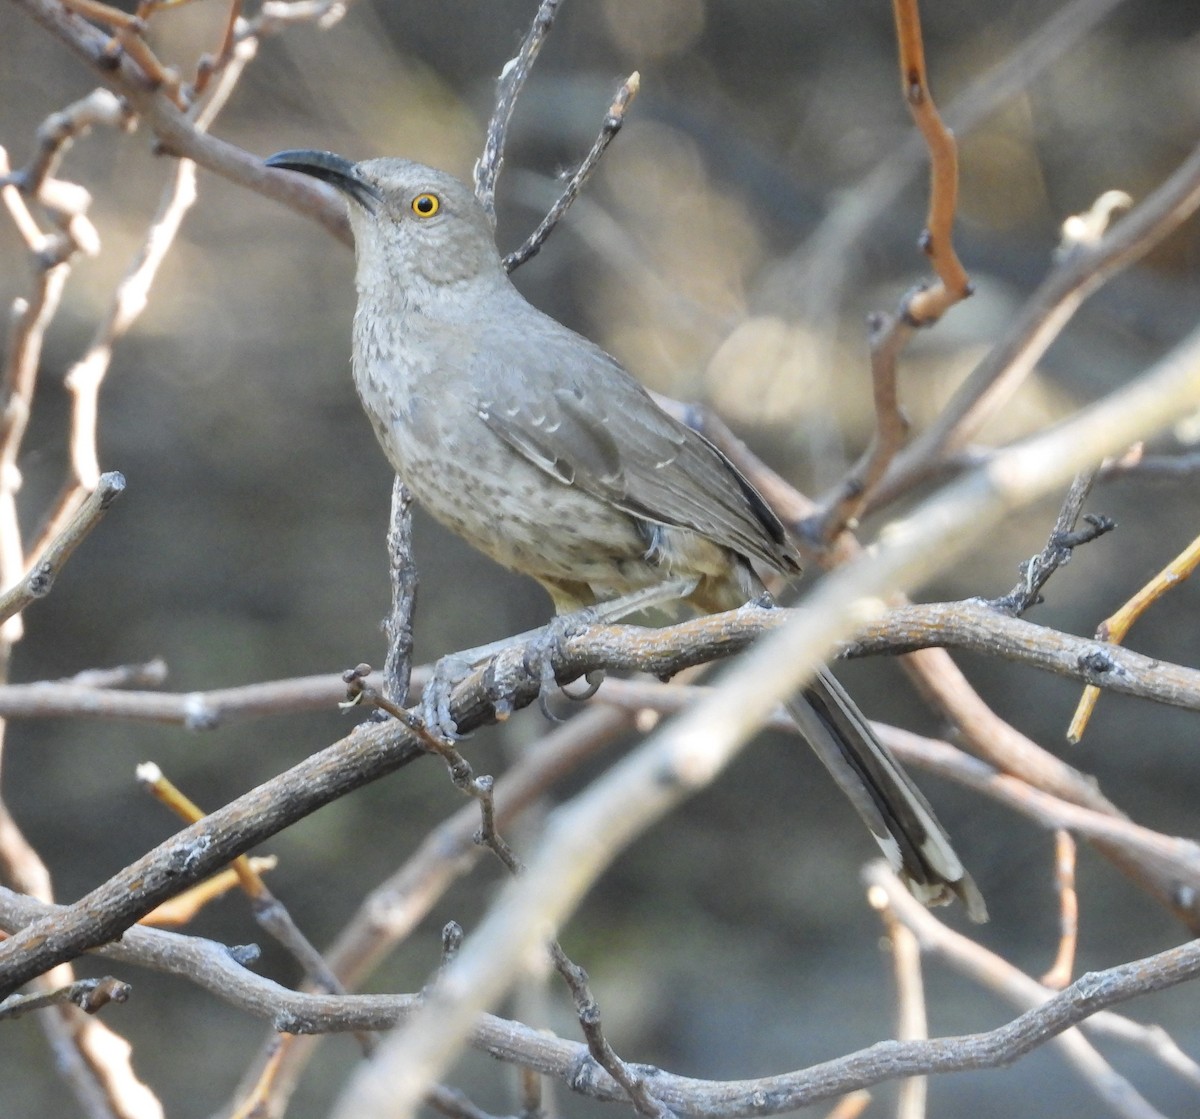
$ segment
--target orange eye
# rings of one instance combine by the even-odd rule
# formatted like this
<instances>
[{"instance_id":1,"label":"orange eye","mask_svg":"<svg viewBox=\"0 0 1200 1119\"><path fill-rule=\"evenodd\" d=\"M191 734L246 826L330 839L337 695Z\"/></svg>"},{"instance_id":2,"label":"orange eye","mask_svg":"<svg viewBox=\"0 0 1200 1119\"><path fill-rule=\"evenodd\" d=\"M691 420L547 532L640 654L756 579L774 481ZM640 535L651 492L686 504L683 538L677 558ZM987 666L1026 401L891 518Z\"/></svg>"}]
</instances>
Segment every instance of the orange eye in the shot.
<instances>
[{"instance_id":1,"label":"orange eye","mask_svg":"<svg viewBox=\"0 0 1200 1119\"><path fill-rule=\"evenodd\" d=\"M439 211L441 203L437 195L430 193L421 193L414 198L411 205L413 212L419 217L426 218L434 216Z\"/></svg>"}]
</instances>

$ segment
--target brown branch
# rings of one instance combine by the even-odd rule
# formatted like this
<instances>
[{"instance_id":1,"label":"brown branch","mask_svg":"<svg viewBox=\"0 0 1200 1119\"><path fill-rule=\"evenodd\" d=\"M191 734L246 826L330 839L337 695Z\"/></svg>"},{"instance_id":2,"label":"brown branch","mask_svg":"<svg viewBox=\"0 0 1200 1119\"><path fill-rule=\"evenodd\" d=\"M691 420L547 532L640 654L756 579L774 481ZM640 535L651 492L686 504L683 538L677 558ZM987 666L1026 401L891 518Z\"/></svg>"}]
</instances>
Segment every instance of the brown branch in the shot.
<instances>
[{"instance_id":1,"label":"brown branch","mask_svg":"<svg viewBox=\"0 0 1200 1119\"><path fill-rule=\"evenodd\" d=\"M834 200L820 224L785 268L785 280L789 285L806 284L802 306L809 322L826 322L842 299L848 262L856 255L857 247L883 215L893 212L897 201L916 173L928 162L928 149L920 132L912 132L881 157L853 188ZM944 116L956 135L965 136L1010 99L1019 95L1077 44L1123 0L1068 0L1028 33L1019 44L973 82L947 106Z\"/></svg>"},{"instance_id":2,"label":"brown branch","mask_svg":"<svg viewBox=\"0 0 1200 1119\"><path fill-rule=\"evenodd\" d=\"M253 846L328 803L423 756L426 749L414 731L394 721L384 725L360 725L350 735L220 809L138 859L68 910L69 916L55 920L54 934L29 931L0 944L0 991L10 983L15 987L57 963L118 935L160 903L206 877ZM506 695L518 709L534 701L541 687L541 672L526 666L522 647L514 647L496 659L485 683L482 670L455 690L450 707L456 724L465 733L493 718L496 693Z\"/></svg>"},{"instance_id":3,"label":"brown branch","mask_svg":"<svg viewBox=\"0 0 1200 1119\"><path fill-rule=\"evenodd\" d=\"M954 250L952 236L957 203L958 181L957 147L953 135L942 122L929 89L917 4L917 0L892 0L898 43L902 93L929 150L931 166L929 211L921 246L929 256L938 277L938 285L915 293L908 300L905 316L917 327L933 324L952 306L971 294L970 282Z\"/></svg>"},{"instance_id":4,"label":"brown branch","mask_svg":"<svg viewBox=\"0 0 1200 1119\"><path fill-rule=\"evenodd\" d=\"M593 1060L620 1084L638 1113L658 1119L672 1119L671 1113L651 1095L642 1079L616 1054L603 1030L599 1008L591 992L586 972L569 958L556 938L550 938L547 945L551 961L571 992L579 1022ZM429 750L440 756L455 787L478 804L482 823L472 840L493 853L511 876L519 875L524 869L518 857L497 830L494 794L494 778L489 775L476 776L472 766L453 744L431 735L425 743ZM351 1086L351 1092L365 1100L386 1089L392 1058L393 1038L384 1039L374 1062L363 1071ZM462 942L462 929L452 922L453 938L444 930L443 970ZM376 693L364 687L363 696L395 716L402 714ZM382 1083L376 1087L375 1078L382 1078Z\"/></svg>"},{"instance_id":5,"label":"brown branch","mask_svg":"<svg viewBox=\"0 0 1200 1119\"><path fill-rule=\"evenodd\" d=\"M1200 710L1200 670L1175 665L1088 638L1069 634L995 612L979 600L897 606L862 627L856 636L842 645L840 656L855 657L903 653L933 647L975 651L1084 683L1095 682L1113 691L1191 710ZM93 717L178 724L196 730L217 727L232 718L258 717L289 712L328 709L344 697L345 686L341 676L331 673L192 693L120 690L69 681L52 681L0 686L0 718ZM692 665L726 658L747 648L756 638L786 622L790 610L747 607L658 629L629 626L598 626L568 640L554 666L562 683L601 668L672 676ZM468 681L469 705L482 713L490 695L479 671ZM414 672L414 683L419 686L427 676L427 668Z\"/></svg>"},{"instance_id":6,"label":"brown branch","mask_svg":"<svg viewBox=\"0 0 1200 1119\"><path fill-rule=\"evenodd\" d=\"M1076 797L1055 795L1032 782L1003 772L948 745L892 727L879 727L882 739L902 758L982 793L1051 829L1064 828L1087 838L1138 886L1150 892L1191 927L1198 923L1193 899L1200 881L1200 844L1186 838L1167 836L1132 822L1115 810L1081 805Z\"/></svg>"},{"instance_id":7,"label":"brown branch","mask_svg":"<svg viewBox=\"0 0 1200 1119\"><path fill-rule=\"evenodd\" d=\"M72 907L46 920L45 928L30 927L0 943L0 989L5 995L59 962L77 957L81 952L116 938L157 905L206 877L246 850L325 804L412 761L424 752L409 730L393 723L386 726L360 726L346 738L230 803L133 862Z\"/></svg>"},{"instance_id":8,"label":"brown branch","mask_svg":"<svg viewBox=\"0 0 1200 1119\"><path fill-rule=\"evenodd\" d=\"M918 939L922 949L995 992L1014 1005L1035 1011L1056 997L1054 993L988 950L948 928L905 894L903 885L893 878L887 868L875 861L864 871L864 878L870 888L884 896L897 921L901 921ZM1148 1103L1125 1077L1121 1076L1076 1029L1060 1033L1054 1040L1056 1046L1083 1081L1115 1114L1125 1119L1166 1119Z\"/></svg>"},{"instance_id":9,"label":"brown branch","mask_svg":"<svg viewBox=\"0 0 1200 1119\"><path fill-rule=\"evenodd\" d=\"M635 1067L654 1087L656 1095L673 1110L708 1119L738 1119L783 1113L896 1078L1005 1066L1065 1031L1122 1002L1194 980L1200 975L1200 941L1193 941L1157 954L1086 975L1006 1024L986 1032L928 1040L888 1041L802 1070L749 1080L708 1081L678 1076L644 1064ZM99 949L100 956L178 975L285 1032L373 1030L388 1029L410 1018L421 1000L415 995L313 995L293 992L238 965L225 946L158 930L133 928L118 942ZM587 1097L609 1101L625 1100L624 1092L607 1074L586 1062L586 1047L492 1015L479 1015L470 1031L470 1044L499 1058L559 1079ZM63 911L0 888L0 926L30 928Z\"/></svg>"},{"instance_id":10,"label":"brown branch","mask_svg":"<svg viewBox=\"0 0 1200 1119\"><path fill-rule=\"evenodd\" d=\"M1006 732L1017 740L1018 751L1011 759L1026 775L1014 776L967 754L955 746L882 723L872 723L876 733L904 764L924 769L981 794L1053 830L1067 829L1088 839L1108 855L1141 888L1151 888L1163 901L1160 883L1173 884L1176 894L1171 907L1189 890L1200 891L1200 844L1185 838L1167 836L1130 821L1100 795L1090 777L1064 765L1009 727ZM633 714L649 711L665 715L677 713L701 701L711 689L701 686L685 687L646 680L609 680L593 702ZM795 734L795 723L781 709L767 725L778 731ZM1007 739L993 744L1004 759ZM1063 786L1057 793L1043 786ZM1019 750L1034 751L1025 758Z\"/></svg>"},{"instance_id":11,"label":"brown branch","mask_svg":"<svg viewBox=\"0 0 1200 1119\"><path fill-rule=\"evenodd\" d=\"M125 478L117 472L110 472L99 476L94 490L65 527L34 560L32 567L19 583L0 594L0 620L8 619L49 593L58 574L76 548L101 520L113 502L124 491Z\"/></svg>"},{"instance_id":12,"label":"brown branch","mask_svg":"<svg viewBox=\"0 0 1200 1119\"><path fill-rule=\"evenodd\" d=\"M107 50L108 38L100 31L50 0L12 0L15 5L27 13L87 66L93 75L125 100L156 136L164 150L182 158L187 158L232 182L280 202L317 221L347 246L353 244L343 204L331 190L301 177L267 168L260 158L204 132L162 92L146 81L141 69L123 54L114 60ZM303 12L303 18L315 18L318 13L334 10L330 4L288 5ZM262 23L261 33L288 24L274 17Z\"/></svg>"},{"instance_id":13,"label":"brown branch","mask_svg":"<svg viewBox=\"0 0 1200 1119\"><path fill-rule=\"evenodd\" d=\"M925 1039L929 1037L919 944L913 932L898 919L887 901L887 895L881 890L868 890L868 901L879 913L884 923L891 952L897 1000L897 1018L896 1037L900 1040ZM904 1080L899 1088L896 1119L924 1119L927 1094L927 1080L923 1076Z\"/></svg>"},{"instance_id":14,"label":"brown branch","mask_svg":"<svg viewBox=\"0 0 1200 1119\"><path fill-rule=\"evenodd\" d=\"M242 855L233 860L232 866L242 891L250 901L251 910L257 923L299 964L310 985L329 992L342 993L343 988L319 952L302 932L283 904L270 890L248 856ZM204 812L162 773L155 763L142 763L137 770L137 779L151 795L186 823L196 823L203 818ZM163 910L159 905L146 919Z\"/></svg>"},{"instance_id":15,"label":"brown branch","mask_svg":"<svg viewBox=\"0 0 1200 1119\"><path fill-rule=\"evenodd\" d=\"M872 315L869 324L869 343L876 424L870 447L821 505L821 511L802 526L802 534L815 543L835 540L847 528L853 529L872 494L908 438L910 424L901 407L898 392L898 361L915 330L935 324L951 307L972 294L971 284L954 248L952 236L957 206L958 182L957 146L952 134L942 122L929 89L917 0L893 0L902 93L930 154L929 214L920 242L935 271L937 282L931 287L921 286L905 294L895 315Z\"/></svg>"},{"instance_id":16,"label":"brown branch","mask_svg":"<svg viewBox=\"0 0 1200 1119\"><path fill-rule=\"evenodd\" d=\"M28 1012L66 1003L76 1006L87 1014L94 1014L111 1002L122 1003L128 1000L131 989L129 985L110 977L80 980L54 990L27 995L14 995L0 1003L0 1020L15 1019Z\"/></svg>"},{"instance_id":17,"label":"brown branch","mask_svg":"<svg viewBox=\"0 0 1200 1119\"><path fill-rule=\"evenodd\" d=\"M874 314L867 321L874 408L876 423L871 442L866 452L813 513L797 526L800 536L818 548L857 528L857 519L872 491L909 437L910 423L899 402L897 363L917 327L905 310L916 293L911 292L903 298L899 312L894 315Z\"/></svg>"},{"instance_id":18,"label":"brown branch","mask_svg":"<svg viewBox=\"0 0 1200 1119\"><path fill-rule=\"evenodd\" d=\"M1026 303L1007 332L976 367L935 421L897 457L871 501L872 507L884 507L921 480L942 459L974 438L982 424L1010 398L1083 302L1113 276L1148 252L1200 207L1200 147L1196 148L1175 172L1093 246L1080 248L1052 270Z\"/></svg>"},{"instance_id":19,"label":"brown branch","mask_svg":"<svg viewBox=\"0 0 1200 1119\"><path fill-rule=\"evenodd\" d=\"M891 609L875 621L864 625L854 639L843 646L842 654L851 657L940 647L981 652L1071 679L1084 679L1116 693L1132 695L1191 710L1200 710L1200 670L1169 664L1088 638L1080 637L1000 614L976 599L959 602L913 605Z\"/></svg>"},{"instance_id":20,"label":"brown branch","mask_svg":"<svg viewBox=\"0 0 1200 1119\"><path fill-rule=\"evenodd\" d=\"M906 659L903 666L915 677L919 689L956 728L971 751L1006 773L1011 773L1066 800L1120 817L1120 810L1101 793L1095 782L1043 749L1004 720L999 718L974 690L945 650L924 650ZM1195 932L1200 932L1200 891L1179 888L1175 867L1131 858L1122 847L1097 838L1095 847Z\"/></svg>"},{"instance_id":21,"label":"brown branch","mask_svg":"<svg viewBox=\"0 0 1200 1119\"><path fill-rule=\"evenodd\" d=\"M1099 626L1096 632L1096 640L1117 645L1123 641L1132 626L1151 605L1192 574L1200 563L1200 537L1197 538L1119 609ZM1085 689L1067 732L1067 740L1073 744L1080 741L1099 696L1099 688L1093 684Z\"/></svg>"},{"instance_id":22,"label":"brown branch","mask_svg":"<svg viewBox=\"0 0 1200 1119\"><path fill-rule=\"evenodd\" d=\"M1069 831L1056 828L1055 835L1056 868L1055 880L1060 902L1060 940L1054 963L1040 980L1044 986L1060 990L1069 983L1074 970L1078 933L1079 902L1076 887L1076 845Z\"/></svg>"}]
</instances>

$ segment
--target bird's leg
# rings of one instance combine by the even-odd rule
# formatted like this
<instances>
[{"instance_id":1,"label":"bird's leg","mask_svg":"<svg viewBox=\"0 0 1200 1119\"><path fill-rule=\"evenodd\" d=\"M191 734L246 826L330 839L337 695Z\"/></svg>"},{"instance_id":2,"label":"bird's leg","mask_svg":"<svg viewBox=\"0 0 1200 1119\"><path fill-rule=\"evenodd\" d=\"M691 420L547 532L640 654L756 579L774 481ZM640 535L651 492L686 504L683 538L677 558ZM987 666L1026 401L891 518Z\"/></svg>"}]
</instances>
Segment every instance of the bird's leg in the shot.
<instances>
[{"instance_id":1,"label":"bird's leg","mask_svg":"<svg viewBox=\"0 0 1200 1119\"><path fill-rule=\"evenodd\" d=\"M563 643L592 625L616 621L629 615L684 598L694 590L699 580L693 578L676 577L582 609L559 614L527 643L525 665L531 672L537 669L541 682L538 700L543 715L552 721L561 721L549 707L548 700L557 685L554 669L555 657L562 652ZM587 686L581 694L559 689L567 697L576 701L586 700L596 693L604 679L603 670L597 670L586 675Z\"/></svg>"},{"instance_id":2,"label":"bird's leg","mask_svg":"<svg viewBox=\"0 0 1200 1119\"><path fill-rule=\"evenodd\" d=\"M556 615L547 625L483 645L444 656L436 662L422 693L421 705L422 717L429 731L452 741L460 737L450 710L450 699L453 688L482 663L517 645L526 645L525 663L530 672L537 671L542 682L539 703L548 718L556 718L546 707L545 696L555 688L554 660L566 640L593 625L613 622L634 613L686 597L696 587L695 578L675 578L571 612ZM585 699L594 694L603 678L601 673L588 675L589 689L582 694L570 695L574 699ZM502 697L497 703L498 713L511 713L512 702Z\"/></svg>"}]
</instances>

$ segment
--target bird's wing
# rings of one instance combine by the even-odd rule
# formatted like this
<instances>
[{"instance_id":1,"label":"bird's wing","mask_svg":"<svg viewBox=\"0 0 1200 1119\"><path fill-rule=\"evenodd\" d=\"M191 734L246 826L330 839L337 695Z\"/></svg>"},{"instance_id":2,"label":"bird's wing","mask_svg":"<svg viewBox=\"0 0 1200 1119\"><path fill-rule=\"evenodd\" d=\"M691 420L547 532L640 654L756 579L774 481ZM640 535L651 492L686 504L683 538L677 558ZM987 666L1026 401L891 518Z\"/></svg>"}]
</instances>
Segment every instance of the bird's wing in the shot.
<instances>
[{"instance_id":1,"label":"bird's wing","mask_svg":"<svg viewBox=\"0 0 1200 1119\"><path fill-rule=\"evenodd\" d=\"M478 387L478 412L488 427L524 457L564 484L573 485L644 521L690 529L729 548L785 571L799 567L781 522L746 478L706 439L662 411L636 380L603 350L539 312L521 318L521 343L519 355L486 348L476 354L477 369L470 382Z\"/></svg>"}]
</instances>

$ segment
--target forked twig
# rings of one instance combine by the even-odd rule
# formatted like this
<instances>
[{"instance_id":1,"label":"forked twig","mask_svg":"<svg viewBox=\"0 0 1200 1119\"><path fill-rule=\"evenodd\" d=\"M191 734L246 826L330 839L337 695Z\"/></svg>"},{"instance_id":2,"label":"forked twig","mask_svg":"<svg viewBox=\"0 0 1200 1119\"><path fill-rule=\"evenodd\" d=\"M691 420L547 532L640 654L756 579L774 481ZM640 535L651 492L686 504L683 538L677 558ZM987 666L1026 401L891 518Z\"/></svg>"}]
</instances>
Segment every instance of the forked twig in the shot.
<instances>
[{"instance_id":1,"label":"forked twig","mask_svg":"<svg viewBox=\"0 0 1200 1119\"><path fill-rule=\"evenodd\" d=\"M116 471L99 475L96 487L75 514L54 539L36 556L30 569L20 582L0 594L0 620L6 620L49 593L60 570L79 544L97 525L113 502L125 489L125 478Z\"/></svg>"},{"instance_id":2,"label":"forked twig","mask_svg":"<svg viewBox=\"0 0 1200 1119\"><path fill-rule=\"evenodd\" d=\"M621 86L606 115L598 135L591 148L577 169L568 178L560 194L543 219L522 245L502 259L505 269L511 272L537 254L555 227L562 219L579 194L583 186L623 124L626 113L640 87L640 75L635 71Z\"/></svg>"},{"instance_id":3,"label":"forked twig","mask_svg":"<svg viewBox=\"0 0 1200 1119\"><path fill-rule=\"evenodd\" d=\"M111 977L79 980L47 992L41 992L25 995L14 995L0 1003L0 1021L14 1019L32 1011L67 1003L78 1007L89 1014L93 1014L109 1003L123 1003L128 1000L131 990L130 985Z\"/></svg>"},{"instance_id":4,"label":"forked twig","mask_svg":"<svg viewBox=\"0 0 1200 1119\"><path fill-rule=\"evenodd\" d=\"M957 144L941 119L929 89L917 0L893 0L903 97L929 151L931 173L928 216L920 242L938 277L934 285L916 287L905 294L895 315L873 315L868 326L876 426L869 449L823 503L820 513L803 523L802 533L813 543L833 541L847 526L851 528L908 438L909 422L899 403L897 362L915 330L935 324L952 306L971 295L972 287L953 245L952 235L957 206L958 184Z\"/></svg>"},{"instance_id":5,"label":"forked twig","mask_svg":"<svg viewBox=\"0 0 1200 1119\"><path fill-rule=\"evenodd\" d=\"M1096 632L1096 640L1118 645L1122 643L1133 625L1150 606L1191 575L1200 564L1200 537L1197 537L1176 557L1117 611L1101 623ZM1089 684L1084 690L1067 732L1067 740L1074 744L1080 741L1099 697L1100 687Z\"/></svg>"},{"instance_id":6,"label":"forked twig","mask_svg":"<svg viewBox=\"0 0 1200 1119\"><path fill-rule=\"evenodd\" d=\"M883 892L897 919L913 931L924 951L948 964L1028 1013L1048 1004L1062 995L1045 987L994 953L949 928L913 899L885 865L875 861L865 869L863 877L869 888ZM1127 1079L1119 1074L1077 1028L1057 1034L1053 1044L1092 1091L1117 1115L1125 1119L1166 1119L1134 1087ZM1114 1015L1102 1012L1081 1021L1082 1030L1093 1032L1103 1028ZM1082 978L1066 989L1075 989L1087 985Z\"/></svg>"},{"instance_id":7,"label":"forked twig","mask_svg":"<svg viewBox=\"0 0 1200 1119\"><path fill-rule=\"evenodd\" d=\"M1088 527L1080 530L1075 529L1084 505L1099 472L1099 468L1092 468L1077 475L1069 489L1044 549L1021 565L1021 579L1008 594L989 603L992 607L1012 616L1019 616L1042 601L1041 592L1051 576L1069 561L1075 549L1115 529L1116 524L1111 518L1093 514L1084 517Z\"/></svg>"},{"instance_id":8,"label":"forked twig","mask_svg":"<svg viewBox=\"0 0 1200 1119\"><path fill-rule=\"evenodd\" d=\"M495 184L502 168L508 129L517 99L551 28L561 0L542 0L517 53L503 68L498 83L496 103L488 125L483 152L474 169L475 195L494 223L495 211Z\"/></svg>"}]
</instances>

